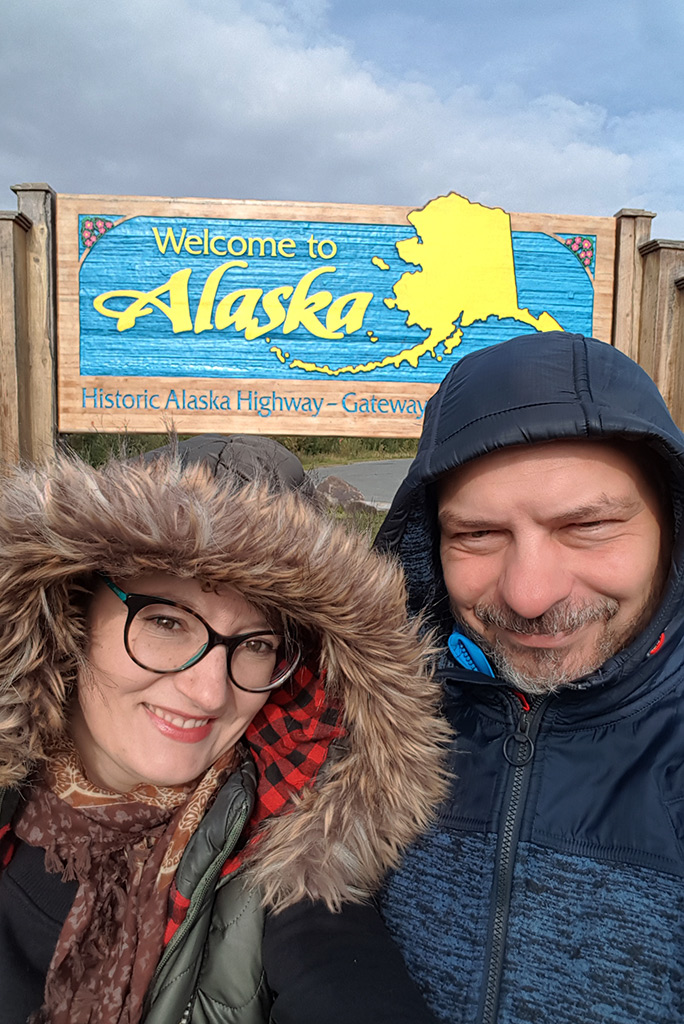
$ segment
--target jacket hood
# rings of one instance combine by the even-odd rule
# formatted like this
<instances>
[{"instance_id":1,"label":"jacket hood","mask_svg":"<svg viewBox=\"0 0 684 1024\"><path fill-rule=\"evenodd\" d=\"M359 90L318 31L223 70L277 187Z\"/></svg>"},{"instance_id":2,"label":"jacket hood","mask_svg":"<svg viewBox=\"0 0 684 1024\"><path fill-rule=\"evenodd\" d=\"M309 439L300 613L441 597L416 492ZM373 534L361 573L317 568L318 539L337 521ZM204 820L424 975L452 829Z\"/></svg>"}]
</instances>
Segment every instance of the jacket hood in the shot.
<instances>
[{"instance_id":1,"label":"jacket hood","mask_svg":"<svg viewBox=\"0 0 684 1024\"><path fill-rule=\"evenodd\" d=\"M681 578L684 562L681 528L684 499L684 436L676 426L658 389L642 367L605 342L562 331L524 335L465 356L452 368L426 407L424 426L416 458L398 492L377 538L377 547L397 553L406 571L410 610L426 612L443 643L453 627L439 559L439 541L433 483L450 470L489 453L507 447L569 439L640 441L651 447L659 459L659 473L671 498L675 531L672 571L661 606L638 645L640 658L655 643L663 630L680 628ZM635 648L635 643L608 663L608 672L600 670L594 680L606 681L616 666L623 672Z\"/></svg>"},{"instance_id":2,"label":"jacket hood","mask_svg":"<svg viewBox=\"0 0 684 1024\"><path fill-rule=\"evenodd\" d=\"M444 791L442 749L449 733L437 713L438 697L417 625L406 621L404 579L394 563L368 548L368 540L331 521L297 493L272 493L266 485L246 485L228 471L216 477L204 466L161 457L150 464L113 462L99 471L64 457L43 470L19 470L4 480L0 501L0 786L21 785L62 739L66 726L66 708L84 653L86 633L83 607L97 570L114 576L119 581L156 570L236 588L250 603L283 617L302 635L316 638L328 696L342 703L346 741L320 773L313 790L305 791L286 814L266 822L254 852L252 872L275 906L306 896L324 899L331 905L366 894L398 859L402 848L424 829Z\"/></svg>"}]
</instances>

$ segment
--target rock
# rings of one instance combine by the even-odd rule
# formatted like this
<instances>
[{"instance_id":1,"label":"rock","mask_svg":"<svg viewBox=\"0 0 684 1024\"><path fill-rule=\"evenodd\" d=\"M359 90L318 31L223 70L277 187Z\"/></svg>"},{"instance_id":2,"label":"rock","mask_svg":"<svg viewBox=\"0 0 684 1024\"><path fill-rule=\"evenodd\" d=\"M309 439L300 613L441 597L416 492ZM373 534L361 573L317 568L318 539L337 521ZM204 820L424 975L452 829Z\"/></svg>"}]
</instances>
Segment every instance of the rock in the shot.
<instances>
[{"instance_id":1,"label":"rock","mask_svg":"<svg viewBox=\"0 0 684 1024\"><path fill-rule=\"evenodd\" d=\"M360 490L339 477L330 475L318 484L316 488L316 496L331 507L340 507L348 511L373 510L373 506L365 501L365 497Z\"/></svg>"}]
</instances>

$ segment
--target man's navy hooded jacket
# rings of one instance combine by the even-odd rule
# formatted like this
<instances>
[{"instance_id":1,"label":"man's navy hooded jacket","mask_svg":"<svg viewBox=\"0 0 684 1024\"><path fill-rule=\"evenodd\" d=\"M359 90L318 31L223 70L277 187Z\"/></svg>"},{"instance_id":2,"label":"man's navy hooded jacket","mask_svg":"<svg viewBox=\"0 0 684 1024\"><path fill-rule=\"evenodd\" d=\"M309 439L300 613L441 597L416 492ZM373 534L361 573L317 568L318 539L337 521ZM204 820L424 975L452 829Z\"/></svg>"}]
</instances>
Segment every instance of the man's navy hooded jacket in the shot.
<instances>
[{"instance_id":1,"label":"man's navy hooded jacket","mask_svg":"<svg viewBox=\"0 0 684 1024\"><path fill-rule=\"evenodd\" d=\"M684 478L684 440L652 381L634 362L602 342L556 332L528 335L465 357L453 369L429 404L418 454L381 530L379 545L397 553L407 570L410 607L426 609L444 644L453 627L440 568L433 482L447 471L502 447L571 438L638 440L652 447L654 464L671 499L675 538L669 578L660 605L643 633L591 675L549 696L524 699L501 680L457 664L447 653L442 666L446 713L458 733L453 756L454 790L433 830L408 852L402 868L389 880L383 899L383 914L431 1008L448 1024L586 1024L660 1024L684 1020L684 631L682 521Z\"/></svg>"}]
</instances>

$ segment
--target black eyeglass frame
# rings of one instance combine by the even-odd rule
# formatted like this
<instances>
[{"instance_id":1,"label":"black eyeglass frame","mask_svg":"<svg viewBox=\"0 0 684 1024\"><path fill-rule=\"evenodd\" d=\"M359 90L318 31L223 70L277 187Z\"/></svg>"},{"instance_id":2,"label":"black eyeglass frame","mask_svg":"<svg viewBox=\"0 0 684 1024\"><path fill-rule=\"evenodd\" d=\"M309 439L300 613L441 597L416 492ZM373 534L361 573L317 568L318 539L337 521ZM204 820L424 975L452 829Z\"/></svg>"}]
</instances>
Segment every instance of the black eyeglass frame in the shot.
<instances>
[{"instance_id":1,"label":"black eyeglass frame","mask_svg":"<svg viewBox=\"0 0 684 1024\"><path fill-rule=\"evenodd\" d=\"M231 683L243 692L259 693L277 689L285 683L297 669L301 663L302 653L298 642L275 630L264 629L237 635L221 635L200 615L193 609L173 600L155 596L124 592L105 573L97 573L105 584L125 605L128 613L124 629L124 644L127 654L135 664L148 671L163 673L175 673L191 668L199 662L216 646L225 646L227 654L226 661L228 673ZM178 608L190 614L200 621L207 631L208 639L201 651L180 668L170 669L159 669L143 664L133 653L129 644L129 634L130 626L137 613L143 608L152 604L159 604ZM240 685L232 675L232 656L241 643L254 637L270 636L281 637L289 646L295 656L292 664L283 677L264 687L250 688Z\"/></svg>"}]
</instances>

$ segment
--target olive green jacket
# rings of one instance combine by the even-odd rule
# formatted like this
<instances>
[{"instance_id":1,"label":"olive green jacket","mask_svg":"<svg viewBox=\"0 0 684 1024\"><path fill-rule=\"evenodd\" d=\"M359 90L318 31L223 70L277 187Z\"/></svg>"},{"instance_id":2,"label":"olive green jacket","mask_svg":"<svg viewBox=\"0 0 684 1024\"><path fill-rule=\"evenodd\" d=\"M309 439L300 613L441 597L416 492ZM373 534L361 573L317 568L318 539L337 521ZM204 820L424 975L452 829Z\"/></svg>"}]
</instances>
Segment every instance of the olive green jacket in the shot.
<instances>
[{"instance_id":1,"label":"olive green jacket","mask_svg":"<svg viewBox=\"0 0 684 1024\"><path fill-rule=\"evenodd\" d=\"M164 951L147 996L143 1024L263 1024L268 1021L271 999L262 968L261 949L264 915L259 892L244 885L240 874L221 880L221 870L238 843L253 804L256 787L256 771L252 759L246 759L225 785L188 846L179 867L176 882L181 892L193 894L186 916Z\"/></svg>"}]
</instances>

